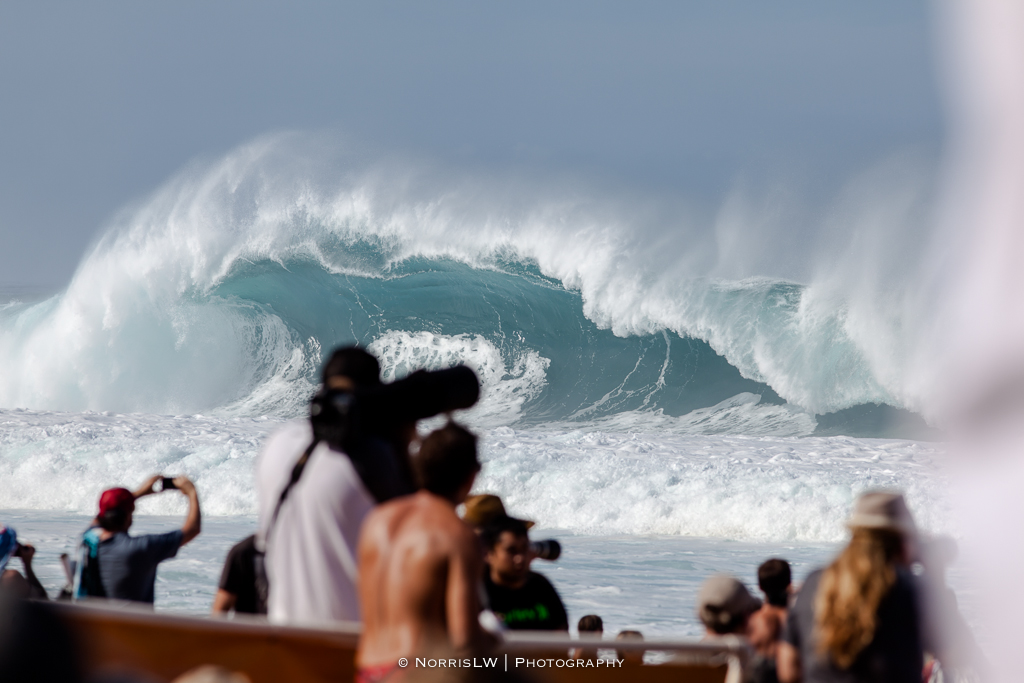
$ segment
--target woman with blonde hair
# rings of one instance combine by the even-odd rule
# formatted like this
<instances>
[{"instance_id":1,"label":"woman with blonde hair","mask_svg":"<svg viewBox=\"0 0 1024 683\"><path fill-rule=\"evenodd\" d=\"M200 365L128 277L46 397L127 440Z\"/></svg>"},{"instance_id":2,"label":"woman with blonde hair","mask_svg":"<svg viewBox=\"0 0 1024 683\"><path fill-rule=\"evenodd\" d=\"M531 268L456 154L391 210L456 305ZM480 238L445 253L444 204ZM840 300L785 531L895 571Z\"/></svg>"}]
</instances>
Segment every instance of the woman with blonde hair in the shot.
<instances>
[{"instance_id":1,"label":"woman with blonde hair","mask_svg":"<svg viewBox=\"0 0 1024 683\"><path fill-rule=\"evenodd\" d=\"M778 654L778 675L782 683L918 683L921 679L923 656L917 592L908 568L909 544L917 534L914 523L901 494L887 492L868 492L858 499L848 525L852 533L850 542L829 567L812 573L806 580L788 617L786 632Z\"/></svg>"}]
</instances>

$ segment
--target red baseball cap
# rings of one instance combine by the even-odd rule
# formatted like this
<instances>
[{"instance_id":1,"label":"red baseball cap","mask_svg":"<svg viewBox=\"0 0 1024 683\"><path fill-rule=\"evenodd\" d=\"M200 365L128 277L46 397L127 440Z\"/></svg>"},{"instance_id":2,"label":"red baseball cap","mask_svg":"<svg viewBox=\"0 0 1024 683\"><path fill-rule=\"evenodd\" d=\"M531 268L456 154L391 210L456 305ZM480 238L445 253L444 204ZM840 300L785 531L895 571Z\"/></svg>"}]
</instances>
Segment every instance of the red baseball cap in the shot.
<instances>
[{"instance_id":1,"label":"red baseball cap","mask_svg":"<svg viewBox=\"0 0 1024 683\"><path fill-rule=\"evenodd\" d=\"M100 498L99 505L99 514L102 515L111 510L122 510L126 512L133 511L135 498L133 493L129 490L124 488L113 488L103 492Z\"/></svg>"}]
</instances>

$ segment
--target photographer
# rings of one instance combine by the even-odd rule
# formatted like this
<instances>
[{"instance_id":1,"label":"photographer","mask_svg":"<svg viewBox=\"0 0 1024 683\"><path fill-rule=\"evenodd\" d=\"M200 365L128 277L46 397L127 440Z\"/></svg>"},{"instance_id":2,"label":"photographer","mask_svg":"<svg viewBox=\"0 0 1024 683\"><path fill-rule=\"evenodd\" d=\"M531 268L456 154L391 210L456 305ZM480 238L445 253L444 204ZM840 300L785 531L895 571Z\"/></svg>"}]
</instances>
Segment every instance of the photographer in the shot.
<instances>
[{"instance_id":1,"label":"photographer","mask_svg":"<svg viewBox=\"0 0 1024 683\"><path fill-rule=\"evenodd\" d=\"M114 488L103 492L99 502L99 513L84 535L80 549L73 594L75 598L102 597L153 604L156 572L159 563L175 556L179 548L198 536L201 530L201 515L197 491L194 485L187 477L181 476L171 479L154 474L144 485L134 492L124 488ZM181 529L161 534L130 536L128 531L132 525L136 499L175 488L188 499L188 509L185 522ZM158 492L157 483L162 484Z\"/></svg>"},{"instance_id":2,"label":"photographer","mask_svg":"<svg viewBox=\"0 0 1024 683\"><path fill-rule=\"evenodd\" d=\"M19 597L47 600L49 596L33 571L32 562L36 549L31 545L18 543L15 529L8 527L0 526L0 591L5 591ZM24 570L24 576L15 570L7 568L9 562L14 557L21 558Z\"/></svg>"},{"instance_id":3,"label":"photographer","mask_svg":"<svg viewBox=\"0 0 1024 683\"><path fill-rule=\"evenodd\" d=\"M504 622L505 627L511 630L568 630L568 615L556 590L544 576L530 570L530 563L536 555L529 542L527 525L524 521L506 516L501 516L490 521L481 534L487 564L484 574L484 584L490 609Z\"/></svg>"},{"instance_id":4,"label":"photographer","mask_svg":"<svg viewBox=\"0 0 1024 683\"><path fill-rule=\"evenodd\" d=\"M388 385L380 383L380 367L375 357L355 345L335 350L323 368L323 386L311 402L310 418L289 422L267 440L257 462L256 477L260 522L259 545L265 549L266 576L269 584L268 614L271 621L309 623L360 620L357 589L357 544L362 523L375 505L415 492L408 457L408 445L415 432L416 420L474 404L480 394L476 375L465 366L434 372L418 372Z\"/></svg>"}]
</instances>

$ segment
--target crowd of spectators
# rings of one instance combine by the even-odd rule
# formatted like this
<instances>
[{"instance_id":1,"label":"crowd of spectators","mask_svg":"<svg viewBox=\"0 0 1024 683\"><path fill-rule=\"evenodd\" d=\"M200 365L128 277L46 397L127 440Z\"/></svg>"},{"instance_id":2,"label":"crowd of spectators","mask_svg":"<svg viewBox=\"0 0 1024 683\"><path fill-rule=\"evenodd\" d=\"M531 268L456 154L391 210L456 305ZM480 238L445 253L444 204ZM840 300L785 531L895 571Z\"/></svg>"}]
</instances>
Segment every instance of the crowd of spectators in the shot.
<instances>
[{"instance_id":1,"label":"crowd of spectators","mask_svg":"<svg viewBox=\"0 0 1024 683\"><path fill-rule=\"evenodd\" d=\"M365 631L357 655L360 682L375 683L393 675L396 661L440 646L470 652L488 647L500 630L569 631L569 615L555 586L531 565L542 552L528 535L534 522L509 515L497 495L469 495L480 467L474 434L451 421L422 439L417 437L417 420L474 404L480 391L474 375L463 367L434 373L415 373L404 381L383 386L375 357L351 346L335 352L325 366L322 389L313 402L310 418L288 423L267 440L255 468L260 528L229 551L212 608L213 614L247 613L294 625L361 620ZM731 641L750 647L749 680L763 682L917 681L935 675L941 663L949 667L969 666L978 650L964 646L966 626L949 638L937 623L963 624L936 561L921 574L922 543L902 495L878 490L859 496L849 519L850 542L829 566L811 572L797 590L788 561L773 557L757 567L756 580L765 600L755 598L740 578L722 574L707 578L693 605L708 642ZM114 488L102 492L96 517L83 534L76 559L68 563L71 599L104 598L153 605L157 567L201 533L199 494L189 478L154 475L138 489ZM10 597L48 598L32 569L33 546L19 543L14 529L0 528L0 592ZM188 499L188 510L182 527L160 534L130 535L137 499L173 489ZM640 631L623 630L604 648L602 617L590 613L577 622L580 644L571 657L592 662L618 642L643 641ZM614 654L627 665L642 665L643 651L632 646ZM20 558L22 573L10 565Z\"/></svg>"}]
</instances>

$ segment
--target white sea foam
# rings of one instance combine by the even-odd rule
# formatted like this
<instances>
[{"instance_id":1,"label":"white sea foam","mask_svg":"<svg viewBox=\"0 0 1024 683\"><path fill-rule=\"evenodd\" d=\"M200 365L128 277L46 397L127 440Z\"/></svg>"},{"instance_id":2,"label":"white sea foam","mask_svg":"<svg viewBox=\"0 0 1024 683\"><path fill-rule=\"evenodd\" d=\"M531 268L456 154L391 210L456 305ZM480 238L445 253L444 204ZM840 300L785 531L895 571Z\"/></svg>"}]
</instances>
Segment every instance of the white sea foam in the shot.
<instances>
[{"instance_id":1,"label":"white sea foam","mask_svg":"<svg viewBox=\"0 0 1024 683\"><path fill-rule=\"evenodd\" d=\"M482 431L481 446L484 469L477 490L501 493L513 512L537 519L543 526L593 534L663 534L771 541L835 541L844 533L842 522L856 493L868 487L904 489L921 525L930 530L951 530L938 448L932 444L842 437L817 438L716 436L600 431L554 425L522 432L505 426ZM262 439L280 422L270 419L42 412L0 410L0 509L33 508L93 513L99 492L114 485L135 486L151 473L184 473L196 480L206 513L216 515L255 514L253 467ZM146 497L139 505L142 514L180 514L185 510L180 495Z\"/></svg>"},{"instance_id":2,"label":"white sea foam","mask_svg":"<svg viewBox=\"0 0 1024 683\"><path fill-rule=\"evenodd\" d=\"M401 378L418 369L436 370L463 364L473 369L481 382L481 396L478 404L471 409L462 412L461 419L476 427L490 427L513 424L518 418L523 404L537 396L546 384L545 371L551 362L532 350L522 353L508 364L497 347L479 335L437 335L427 332L389 331L372 342L367 349L380 360L383 380L388 381Z\"/></svg>"},{"instance_id":3,"label":"white sea foam","mask_svg":"<svg viewBox=\"0 0 1024 683\"><path fill-rule=\"evenodd\" d=\"M94 513L99 493L113 486L136 487L152 473L185 474L193 478L201 490L205 510L213 514L254 514L253 472L254 460L264 436L279 422L266 418L217 418L198 415L186 416L98 413L63 413L15 410L0 412L0 503L0 508L50 509ZM140 501L140 514L176 514L185 510L180 496L153 496Z\"/></svg>"},{"instance_id":4,"label":"white sea foam","mask_svg":"<svg viewBox=\"0 0 1024 683\"><path fill-rule=\"evenodd\" d=\"M809 438L681 436L550 430L523 432L501 427L490 432L486 447L487 461L478 489L502 494L510 511L539 521L542 525L595 534L665 534L770 541L836 541L845 537L844 521L856 496L865 489L880 488L904 490L920 524L931 531L954 532L944 482L937 469L941 452L936 446L911 442L837 437Z\"/></svg>"}]
</instances>

